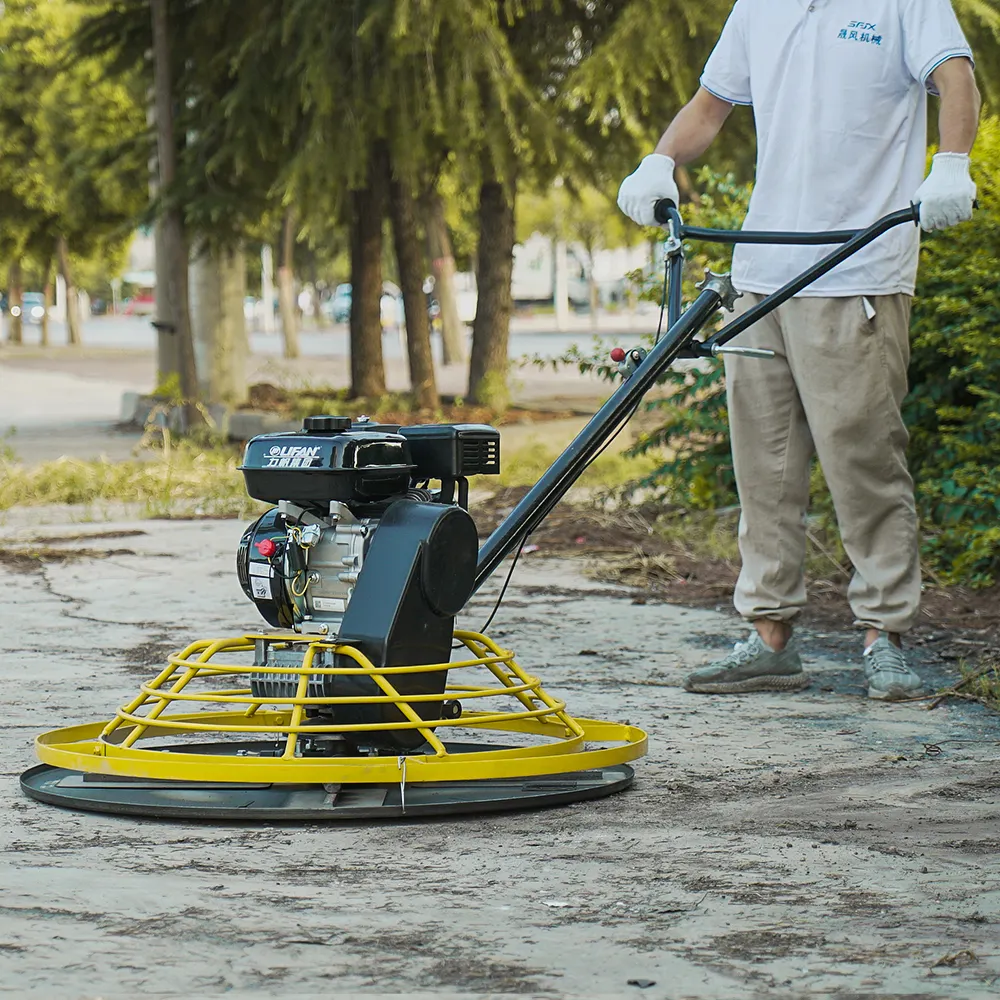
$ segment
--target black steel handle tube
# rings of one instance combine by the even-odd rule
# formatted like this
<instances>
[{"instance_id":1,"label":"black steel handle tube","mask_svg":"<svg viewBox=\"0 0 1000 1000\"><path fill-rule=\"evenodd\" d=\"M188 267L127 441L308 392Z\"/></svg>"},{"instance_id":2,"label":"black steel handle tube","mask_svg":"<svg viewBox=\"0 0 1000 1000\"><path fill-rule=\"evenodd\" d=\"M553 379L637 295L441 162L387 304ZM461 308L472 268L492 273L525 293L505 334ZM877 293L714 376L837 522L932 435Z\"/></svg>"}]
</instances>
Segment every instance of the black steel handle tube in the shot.
<instances>
[{"instance_id":1,"label":"black steel handle tube","mask_svg":"<svg viewBox=\"0 0 1000 1000\"><path fill-rule=\"evenodd\" d=\"M682 313L683 249L679 242L683 237L683 222L676 206L671 199L661 199L654 207L654 214L657 222L670 227L672 236L676 237L678 244L676 248L678 252L670 254L667 259L667 303L667 328L671 328L679 319Z\"/></svg>"},{"instance_id":2,"label":"black steel handle tube","mask_svg":"<svg viewBox=\"0 0 1000 1000\"><path fill-rule=\"evenodd\" d=\"M669 259L667 264L668 278L667 325L668 330L676 324L682 315L683 302L682 298L683 290L682 286L683 278L684 261L682 255L678 255Z\"/></svg>"},{"instance_id":3,"label":"black steel handle tube","mask_svg":"<svg viewBox=\"0 0 1000 1000\"><path fill-rule=\"evenodd\" d=\"M535 485L487 539L480 548L475 586L477 591L499 565L544 518L565 494L607 441L690 339L718 310L722 299L714 289L705 289L677 322L652 349L630 378L624 381Z\"/></svg>"},{"instance_id":4,"label":"black steel handle tube","mask_svg":"<svg viewBox=\"0 0 1000 1000\"><path fill-rule=\"evenodd\" d=\"M772 244L795 245L829 245L846 242L858 235L859 230L822 232L804 232L800 233L786 232L753 231L745 230L737 231L719 230L687 226L681 226L681 238L707 242L731 244Z\"/></svg>"},{"instance_id":5,"label":"black steel handle tube","mask_svg":"<svg viewBox=\"0 0 1000 1000\"><path fill-rule=\"evenodd\" d=\"M704 342L702 353L709 353L713 347L726 344L763 316L769 313L845 260L889 230L899 225L909 223L913 224L919 221L917 206L911 207L884 217L867 229L863 230L842 246L825 257L819 262L748 310L720 331Z\"/></svg>"},{"instance_id":6,"label":"black steel handle tube","mask_svg":"<svg viewBox=\"0 0 1000 1000\"><path fill-rule=\"evenodd\" d=\"M684 225L676 207L670 199L663 199L654 205L654 215L658 223L665 226L672 220L679 238L699 241L732 244L818 245L844 244L870 230L866 229L819 232L794 232L738 230L722 230ZM901 221L919 222L919 207L913 204L909 208L886 217L875 224L896 217L902 217Z\"/></svg>"}]
</instances>

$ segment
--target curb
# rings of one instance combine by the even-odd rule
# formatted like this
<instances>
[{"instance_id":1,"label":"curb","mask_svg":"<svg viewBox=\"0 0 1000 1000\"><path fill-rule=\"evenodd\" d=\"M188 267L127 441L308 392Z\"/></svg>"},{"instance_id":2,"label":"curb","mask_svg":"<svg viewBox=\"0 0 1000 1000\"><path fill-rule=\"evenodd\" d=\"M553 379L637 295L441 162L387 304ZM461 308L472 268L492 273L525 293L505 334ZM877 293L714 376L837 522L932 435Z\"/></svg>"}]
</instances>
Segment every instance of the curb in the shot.
<instances>
[{"instance_id":1,"label":"curb","mask_svg":"<svg viewBox=\"0 0 1000 1000\"><path fill-rule=\"evenodd\" d=\"M260 411L234 411L223 405L210 405L207 410L212 421L222 434L230 440L245 441L260 434L301 430L301 421L285 419L274 414ZM171 431L178 432L185 430L182 408L168 404L166 400L134 392L126 392L122 395L119 421L121 425L142 429L150 424L167 426Z\"/></svg>"}]
</instances>

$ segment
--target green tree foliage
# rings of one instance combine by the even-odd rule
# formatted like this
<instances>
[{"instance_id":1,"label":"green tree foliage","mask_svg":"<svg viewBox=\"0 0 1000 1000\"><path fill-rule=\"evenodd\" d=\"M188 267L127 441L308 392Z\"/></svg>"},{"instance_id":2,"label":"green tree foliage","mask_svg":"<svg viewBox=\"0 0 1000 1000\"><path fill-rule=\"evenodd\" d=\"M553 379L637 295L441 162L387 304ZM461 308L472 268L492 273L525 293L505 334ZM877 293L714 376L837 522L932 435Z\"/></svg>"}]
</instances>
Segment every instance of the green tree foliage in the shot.
<instances>
[{"instance_id":1,"label":"green tree foliage","mask_svg":"<svg viewBox=\"0 0 1000 1000\"><path fill-rule=\"evenodd\" d=\"M643 234L619 211L612 195L589 185L581 186L562 183L541 192L528 191L519 196L517 223L517 237L522 242L536 232L552 238L581 244L589 251L634 245L642 240Z\"/></svg>"},{"instance_id":2,"label":"green tree foliage","mask_svg":"<svg viewBox=\"0 0 1000 1000\"><path fill-rule=\"evenodd\" d=\"M695 94L702 69L732 8L732 0L629 0L600 46L576 69L569 79L574 99L588 110L589 120L613 141L617 177L633 167L636 159L649 151L676 112ZM755 147L750 116L733 116L725 128L723 140L714 149L710 160L716 169L736 169L745 178L751 174Z\"/></svg>"},{"instance_id":3,"label":"green tree foliage","mask_svg":"<svg viewBox=\"0 0 1000 1000\"><path fill-rule=\"evenodd\" d=\"M448 206L452 219L465 221L459 252L479 262L481 311L475 327L470 389L474 399L482 386L497 403L506 396L509 246L514 234L517 191L545 190L556 175L580 189L610 190L697 88L700 71L732 6L732 0L339 0L169 0L171 20L177 29L178 130L183 136L177 184L162 196L182 206L191 233L213 240L274 239L287 210L294 209L299 236L315 246L359 216L359 194L368 191L372 164L388 162L391 175L415 195L437 186L460 193ZM86 0L94 15L80 34L81 50L111 55L118 67L144 74L149 40L148 0ZM1000 17L994 0L954 0L977 54L980 80L988 99L1000 94ZM754 160L752 117L737 112L710 154L714 169L747 180ZM385 209L377 189L361 196L369 221ZM376 367L381 334L375 325L365 336ZM381 258L375 239L369 239L366 269ZM376 294L380 282L368 279L364 285Z\"/></svg>"},{"instance_id":4,"label":"green tree foliage","mask_svg":"<svg viewBox=\"0 0 1000 1000\"><path fill-rule=\"evenodd\" d=\"M1000 10L995 0L953 0L954 7L976 58L977 66L977 75L987 101L993 111L1000 109Z\"/></svg>"},{"instance_id":5,"label":"green tree foliage","mask_svg":"<svg viewBox=\"0 0 1000 1000\"><path fill-rule=\"evenodd\" d=\"M0 17L0 71L6 84L0 91L0 212L4 221L0 245L5 256L27 254L44 264L54 253L57 237L64 236L75 255L90 260L119 260L145 200L147 152L145 142L146 123L140 82L132 75L110 77L104 60L75 58L70 45L84 13L83 5L69 0L8 0Z\"/></svg>"}]
</instances>

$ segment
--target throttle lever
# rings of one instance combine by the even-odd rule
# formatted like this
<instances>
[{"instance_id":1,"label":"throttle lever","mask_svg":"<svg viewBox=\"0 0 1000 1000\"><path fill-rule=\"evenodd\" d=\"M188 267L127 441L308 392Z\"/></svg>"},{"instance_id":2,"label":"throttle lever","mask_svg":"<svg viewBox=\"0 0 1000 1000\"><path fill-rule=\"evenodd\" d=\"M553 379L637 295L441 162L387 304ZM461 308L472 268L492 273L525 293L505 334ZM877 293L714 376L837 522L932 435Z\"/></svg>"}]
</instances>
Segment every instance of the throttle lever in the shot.
<instances>
[{"instance_id":1,"label":"throttle lever","mask_svg":"<svg viewBox=\"0 0 1000 1000\"><path fill-rule=\"evenodd\" d=\"M757 358L766 359L775 357L775 351L768 349L736 346L730 347L723 345L716 344L711 346L711 354L715 357L727 355Z\"/></svg>"},{"instance_id":2,"label":"throttle lever","mask_svg":"<svg viewBox=\"0 0 1000 1000\"><path fill-rule=\"evenodd\" d=\"M631 377L646 358L648 352L643 348L635 348L627 351L617 346L610 353L610 358L615 364L624 381Z\"/></svg>"}]
</instances>

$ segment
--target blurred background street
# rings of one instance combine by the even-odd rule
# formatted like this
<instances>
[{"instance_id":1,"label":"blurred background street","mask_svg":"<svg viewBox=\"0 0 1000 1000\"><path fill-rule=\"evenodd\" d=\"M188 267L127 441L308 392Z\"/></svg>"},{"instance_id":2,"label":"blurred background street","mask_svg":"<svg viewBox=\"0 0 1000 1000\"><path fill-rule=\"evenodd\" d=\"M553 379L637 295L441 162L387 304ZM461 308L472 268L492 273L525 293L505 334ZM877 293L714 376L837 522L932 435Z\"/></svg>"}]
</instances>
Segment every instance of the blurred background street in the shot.
<instances>
[{"instance_id":1,"label":"blurred background street","mask_svg":"<svg viewBox=\"0 0 1000 1000\"><path fill-rule=\"evenodd\" d=\"M0 436L21 460L32 463L52 460L64 455L85 460L107 456L117 461L131 457L142 430L119 426L122 396L126 393L148 394L156 383L156 334L146 317L91 317L84 325L84 346L68 347L64 324L50 324L50 347L40 348L37 328L26 327L23 346L0 345ZM594 411L611 386L568 365L540 368L527 360L536 357L559 357L573 345L588 354L621 345L628 347L655 330L659 310L647 303L633 314L601 314L597 333L584 314L570 331L555 331L552 314L512 319L510 339L512 401L536 409ZM326 328L301 331L301 358L284 359L280 334L255 331L248 334L252 350L247 365L247 380L293 387L316 386L348 387L349 383L349 333L346 324L332 324ZM383 335L387 390L403 393L410 387L404 343L398 330L388 328ZM438 384L442 394L461 397L467 392L467 368L461 364L443 365L438 337L433 344Z\"/></svg>"}]
</instances>

